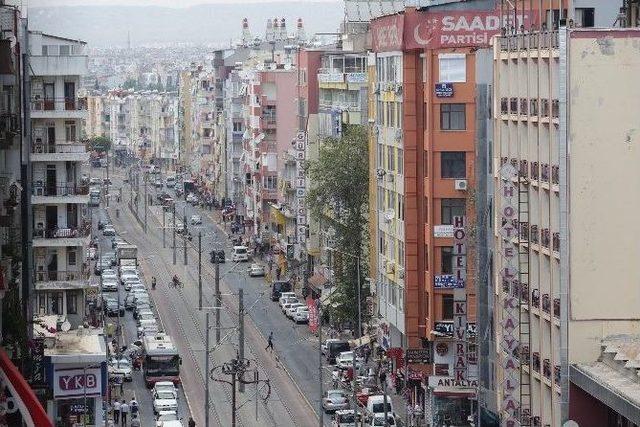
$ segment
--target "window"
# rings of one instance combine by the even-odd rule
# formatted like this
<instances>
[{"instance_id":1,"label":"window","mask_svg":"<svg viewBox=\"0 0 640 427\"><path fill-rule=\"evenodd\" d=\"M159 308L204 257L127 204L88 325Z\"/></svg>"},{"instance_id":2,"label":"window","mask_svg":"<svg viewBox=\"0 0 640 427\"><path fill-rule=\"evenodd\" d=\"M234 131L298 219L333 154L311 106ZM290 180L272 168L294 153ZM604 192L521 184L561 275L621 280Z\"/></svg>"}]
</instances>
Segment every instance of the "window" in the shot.
<instances>
[{"instance_id":1,"label":"window","mask_svg":"<svg viewBox=\"0 0 640 427\"><path fill-rule=\"evenodd\" d=\"M442 306L443 320L453 320L453 295L443 295L442 298Z\"/></svg>"},{"instance_id":2,"label":"window","mask_svg":"<svg viewBox=\"0 0 640 427\"><path fill-rule=\"evenodd\" d=\"M60 45L59 48L59 55L62 56L69 56L71 52L71 46L69 45Z\"/></svg>"},{"instance_id":3,"label":"window","mask_svg":"<svg viewBox=\"0 0 640 427\"><path fill-rule=\"evenodd\" d=\"M77 293L67 293L67 314L78 314L78 298Z\"/></svg>"},{"instance_id":4,"label":"window","mask_svg":"<svg viewBox=\"0 0 640 427\"><path fill-rule=\"evenodd\" d=\"M453 256L452 247L441 247L441 274L452 274L453 268Z\"/></svg>"},{"instance_id":5,"label":"window","mask_svg":"<svg viewBox=\"0 0 640 427\"><path fill-rule=\"evenodd\" d=\"M397 151L397 173L402 175L404 173L403 166L403 149L398 148Z\"/></svg>"},{"instance_id":6,"label":"window","mask_svg":"<svg viewBox=\"0 0 640 427\"><path fill-rule=\"evenodd\" d=\"M466 177L466 152L440 152L441 160L441 178L454 178L458 179Z\"/></svg>"},{"instance_id":7,"label":"window","mask_svg":"<svg viewBox=\"0 0 640 427\"><path fill-rule=\"evenodd\" d=\"M465 104L440 104L440 126L441 130L466 130L466 117Z\"/></svg>"},{"instance_id":8,"label":"window","mask_svg":"<svg viewBox=\"0 0 640 427\"><path fill-rule=\"evenodd\" d=\"M76 130L76 125L75 121L65 121L65 138L66 142L74 142L77 140L76 135L77 137Z\"/></svg>"},{"instance_id":9,"label":"window","mask_svg":"<svg viewBox=\"0 0 640 427\"><path fill-rule=\"evenodd\" d=\"M458 198L454 199L441 199L441 224L445 224L448 225L453 224L453 218L456 216L464 216L465 214L466 200L462 198Z\"/></svg>"},{"instance_id":10,"label":"window","mask_svg":"<svg viewBox=\"0 0 640 427\"><path fill-rule=\"evenodd\" d=\"M459 82L466 82L466 54L439 54L439 82L443 83L448 82L452 83Z\"/></svg>"},{"instance_id":11,"label":"window","mask_svg":"<svg viewBox=\"0 0 640 427\"><path fill-rule=\"evenodd\" d=\"M404 287L398 287L398 309L399 311L403 311L404 309Z\"/></svg>"},{"instance_id":12,"label":"window","mask_svg":"<svg viewBox=\"0 0 640 427\"><path fill-rule=\"evenodd\" d=\"M377 144L377 167L381 169L384 169L384 146L381 144Z\"/></svg>"},{"instance_id":13,"label":"window","mask_svg":"<svg viewBox=\"0 0 640 427\"><path fill-rule=\"evenodd\" d=\"M594 18L595 10L594 8L575 8L575 22L578 27L584 27L582 28L590 27L594 27L595 22Z\"/></svg>"},{"instance_id":14,"label":"window","mask_svg":"<svg viewBox=\"0 0 640 427\"><path fill-rule=\"evenodd\" d=\"M50 311L48 314L63 315L63 292L53 292L49 294L49 303Z\"/></svg>"},{"instance_id":15,"label":"window","mask_svg":"<svg viewBox=\"0 0 640 427\"><path fill-rule=\"evenodd\" d=\"M269 189L277 189L277 176L268 176L264 178L264 188Z\"/></svg>"},{"instance_id":16,"label":"window","mask_svg":"<svg viewBox=\"0 0 640 427\"><path fill-rule=\"evenodd\" d=\"M404 221L404 203L405 205L404 199L404 195L398 195L398 203L396 215L398 219Z\"/></svg>"},{"instance_id":17,"label":"window","mask_svg":"<svg viewBox=\"0 0 640 427\"><path fill-rule=\"evenodd\" d=\"M238 121L234 121L236 122L233 122L233 132L242 132L243 130L242 126L242 122Z\"/></svg>"},{"instance_id":18,"label":"window","mask_svg":"<svg viewBox=\"0 0 640 427\"><path fill-rule=\"evenodd\" d=\"M77 253L75 249L71 250L67 250L67 264L70 266L75 266L77 263Z\"/></svg>"},{"instance_id":19,"label":"window","mask_svg":"<svg viewBox=\"0 0 640 427\"><path fill-rule=\"evenodd\" d=\"M395 164L394 147L386 147L387 155L387 168L389 171L394 172L395 170Z\"/></svg>"}]
</instances>

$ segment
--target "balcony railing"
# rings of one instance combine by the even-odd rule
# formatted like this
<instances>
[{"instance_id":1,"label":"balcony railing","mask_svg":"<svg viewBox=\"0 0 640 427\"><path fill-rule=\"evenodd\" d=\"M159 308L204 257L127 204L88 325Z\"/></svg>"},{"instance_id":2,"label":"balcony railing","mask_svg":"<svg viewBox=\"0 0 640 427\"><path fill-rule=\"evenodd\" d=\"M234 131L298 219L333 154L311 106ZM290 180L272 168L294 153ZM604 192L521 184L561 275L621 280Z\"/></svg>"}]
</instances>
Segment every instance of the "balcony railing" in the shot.
<instances>
[{"instance_id":1,"label":"balcony railing","mask_svg":"<svg viewBox=\"0 0 640 427\"><path fill-rule=\"evenodd\" d=\"M553 233L552 242L552 247L553 251L558 252L559 252L560 246L560 234L559 232L555 232Z\"/></svg>"},{"instance_id":2,"label":"balcony railing","mask_svg":"<svg viewBox=\"0 0 640 427\"><path fill-rule=\"evenodd\" d=\"M544 228L541 232L541 245L546 248L550 248L550 231L548 228Z\"/></svg>"},{"instance_id":3,"label":"balcony railing","mask_svg":"<svg viewBox=\"0 0 640 427\"><path fill-rule=\"evenodd\" d=\"M539 352L533 352L532 359L532 364L533 370L540 372L540 356Z\"/></svg>"},{"instance_id":4,"label":"balcony railing","mask_svg":"<svg viewBox=\"0 0 640 427\"><path fill-rule=\"evenodd\" d=\"M34 238L45 238L49 239L58 238L74 238L85 237L89 236L90 232L90 227L88 224L87 226L79 227L55 228L46 228L38 229L34 230Z\"/></svg>"},{"instance_id":5,"label":"balcony railing","mask_svg":"<svg viewBox=\"0 0 640 427\"><path fill-rule=\"evenodd\" d=\"M78 185L70 184L50 186L48 185L40 185L35 184L33 190L33 195L38 196L46 196L50 197L55 196L64 196L89 195L89 186L83 185Z\"/></svg>"},{"instance_id":6,"label":"balcony railing","mask_svg":"<svg viewBox=\"0 0 640 427\"><path fill-rule=\"evenodd\" d=\"M521 160L519 169L520 177L524 178L528 178L528 164L527 160Z\"/></svg>"},{"instance_id":7,"label":"balcony railing","mask_svg":"<svg viewBox=\"0 0 640 427\"><path fill-rule=\"evenodd\" d=\"M64 281L85 280L89 279L89 270L87 269L84 271L44 271L40 270L36 272L36 281L39 282L60 281Z\"/></svg>"},{"instance_id":8,"label":"balcony railing","mask_svg":"<svg viewBox=\"0 0 640 427\"><path fill-rule=\"evenodd\" d=\"M537 308L539 308L540 304L540 293L539 289L533 289L531 293L531 305Z\"/></svg>"},{"instance_id":9,"label":"balcony railing","mask_svg":"<svg viewBox=\"0 0 640 427\"><path fill-rule=\"evenodd\" d=\"M556 165L552 165L551 170L551 176L552 184L559 184L559 166Z\"/></svg>"},{"instance_id":10,"label":"balcony railing","mask_svg":"<svg viewBox=\"0 0 640 427\"><path fill-rule=\"evenodd\" d=\"M545 378L551 379L552 372L550 360L551 359L545 358L543 362L543 374Z\"/></svg>"},{"instance_id":11,"label":"balcony railing","mask_svg":"<svg viewBox=\"0 0 640 427\"><path fill-rule=\"evenodd\" d=\"M87 105L86 101L82 99L70 98L65 97L63 98L51 98L39 99L33 98L31 101L31 109L35 111L47 111L64 110L68 111L83 110L87 110ZM56 108L56 104L63 104L65 108Z\"/></svg>"},{"instance_id":12,"label":"balcony railing","mask_svg":"<svg viewBox=\"0 0 640 427\"><path fill-rule=\"evenodd\" d=\"M529 365L530 361L530 349L528 345L523 345L519 348L518 355L521 364L525 365Z\"/></svg>"},{"instance_id":13,"label":"balcony railing","mask_svg":"<svg viewBox=\"0 0 640 427\"><path fill-rule=\"evenodd\" d=\"M506 97L502 97L500 101L500 110L501 114L508 114L509 112L509 105L508 98Z\"/></svg>"},{"instance_id":14,"label":"balcony railing","mask_svg":"<svg viewBox=\"0 0 640 427\"><path fill-rule=\"evenodd\" d=\"M554 368L554 383L559 384L560 384L561 378L561 368L559 365L555 365Z\"/></svg>"},{"instance_id":15,"label":"balcony railing","mask_svg":"<svg viewBox=\"0 0 640 427\"><path fill-rule=\"evenodd\" d=\"M535 244L537 244L539 240L538 227L537 225L531 225L530 230L530 241Z\"/></svg>"},{"instance_id":16,"label":"balcony railing","mask_svg":"<svg viewBox=\"0 0 640 427\"><path fill-rule=\"evenodd\" d=\"M56 142L52 144L46 143L34 143L32 147L32 153L37 154L63 154L86 153L86 148L85 144L77 143L70 143L61 140Z\"/></svg>"},{"instance_id":17,"label":"balcony railing","mask_svg":"<svg viewBox=\"0 0 640 427\"><path fill-rule=\"evenodd\" d=\"M532 180L533 180L537 181L539 177L539 163L537 162L532 162L531 165L531 173L530 175Z\"/></svg>"},{"instance_id":18,"label":"balcony railing","mask_svg":"<svg viewBox=\"0 0 640 427\"><path fill-rule=\"evenodd\" d=\"M546 293L542 295L542 310L547 313L550 314L551 310L551 302L550 297L548 293Z\"/></svg>"},{"instance_id":19,"label":"balcony railing","mask_svg":"<svg viewBox=\"0 0 640 427\"><path fill-rule=\"evenodd\" d=\"M560 317L560 298L554 298L553 301L553 316L559 319Z\"/></svg>"},{"instance_id":20,"label":"balcony railing","mask_svg":"<svg viewBox=\"0 0 640 427\"><path fill-rule=\"evenodd\" d=\"M539 179L543 182L548 183L550 176L549 165L550 164L544 163L542 164L541 165L541 173L540 175L541 179Z\"/></svg>"},{"instance_id":21,"label":"balcony railing","mask_svg":"<svg viewBox=\"0 0 640 427\"><path fill-rule=\"evenodd\" d=\"M528 241L529 239L529 223L527 222L521 222L520 224L519 239L523 241Z\"/></svg>"}]
</instances>

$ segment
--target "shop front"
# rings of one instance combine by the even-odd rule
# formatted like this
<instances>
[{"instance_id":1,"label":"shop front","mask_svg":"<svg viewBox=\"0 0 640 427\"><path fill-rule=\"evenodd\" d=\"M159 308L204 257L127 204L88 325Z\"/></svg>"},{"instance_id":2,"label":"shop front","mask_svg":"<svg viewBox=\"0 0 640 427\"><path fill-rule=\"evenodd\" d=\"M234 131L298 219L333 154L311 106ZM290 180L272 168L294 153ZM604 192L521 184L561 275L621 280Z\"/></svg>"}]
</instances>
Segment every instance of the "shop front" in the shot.
<instances>
[{"instance_id":1,"label":"shop front","mask_svg":"<svg viewBox=\"0 0 640 427\"><path fill-rule=\"evenodd\" d=\"M49 413L55 421L57 427L92 426L102 425L102 398L106 391L106 365L98 365L70 366L66 364L54 364L51 373L53 389L53 400L49 402Z\"/></svg>"}]
</instances>

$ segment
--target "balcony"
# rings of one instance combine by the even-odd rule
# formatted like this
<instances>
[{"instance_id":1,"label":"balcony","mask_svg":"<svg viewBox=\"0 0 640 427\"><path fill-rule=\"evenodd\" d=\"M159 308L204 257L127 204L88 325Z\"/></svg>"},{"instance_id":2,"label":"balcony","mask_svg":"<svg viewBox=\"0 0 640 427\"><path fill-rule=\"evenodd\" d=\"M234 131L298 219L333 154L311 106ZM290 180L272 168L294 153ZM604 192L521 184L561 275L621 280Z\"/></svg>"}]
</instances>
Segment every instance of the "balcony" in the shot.
<instances>
[{"instance_id":1,"label":"balcony","mask_svg":"<svg viewBox=\"0 0 640 427\"><path fill-rule=\"evenodd\" d=\"M558 319L560 318L560 298L554 298L553 301L553 316Z\"/></svg>"},{"instance_id":2,"label":"balcony","mask_svg":"<svg viewBox=\"0 0 640 427\"><path fill-rule=\"evenodd\" d=\"M539 352L533 352L532 359L532 366L533 370L539 372L540 370L540 356Z\"/></svg>"},{"instance_id":3,"label":"balcony","mask_svg":"<svg viewBox=\"0 0 640 427\"><path fill-rule=\"evenodd\" d=\"M45 99L35 98L31 99L31 119L86 119L87 115L87 104L85 100L73 98L66 98L49 98Z\"/></svg>"},{"instance_id":4,"label":"balcony","mask_svg":"<svg viewBox=\"0 0 640 427\"><path fill-rule=\"evenodd\" d=\"M44 185L39 181L34 184L32 196L32 204L84 204L88 203L89 186L77 185L72 183L53 185Z\"/></svg>"},{"instance_id":5,"label":"balcony","mask_svg":"<svg viewBox=\"0 0 640 427\"><path fill-rule=\"evenodd\" d=\"M555 165L554 164L551 168L551 176L552 184L559 184L559 166Z\"/></svg>"},{"instance_id":6,"label":"balcony","mask_svg":"<svg viewBox=\"0 0 640 427\"><path fill-rule=\"evenodd\" d=\"M543 247L548 249L550 246L550 231L548 228L544 228L541 232L541 244Z\"/></svg>"},{"instance_id":7,"label":"balcony","mask_svg":"<svg viewBox=\"0 0 640 427\"><path fill-rule=\"evenodd\" d=\"M546 293L542 295L542 309L545 313L550 314L551 312L551 304L550 297L548 293Z\"/></svg>"},{"instance_id":8,"label":"balcony","mask_svg":"<svg viewBox=\"0 0 640 427\"><path fill-rule=\"evenodd\" d=\"M552 250L555 252L559 252L560 248L560 236L559 232L554 232L552 238Z\"/></svg>"},{"instance_id":9,"label":"balcony","mask_svg":"<svg viewBox=\"0 0 640 427\"><path fill-rule=\"evenodd\" d=\"M535 307L535 308L539 308L540 306L540 293L539 289L533 289L531 293L531 305Z\"/></svg>"},{"instance_id":10,"label":"balcony","mask_svg":"<svg viewBox=\"0 0 640 427\"><path fill-rule=\"evenodd\" d=\"M521 160L520 162L519 171L520 177L524 178L528 178L528 164L527 160Z\"/></svg>"},{"instance_id":11,"label":"balcony","mask_svg":"<svg viewBox=\"0 0 640 427\"><path fill-rule=\"evenodd\" d=\"M555 365L554 368L554 383L559 384L560 384L561 378L561 369L560 365Z\"/></svg>"},{"instance_id":12,"label":"balcony","mask_svg":"<svg viewBox=\"0 0 640 427\"><path fill-rule=\"evenodd\" d=\"M45 270L41 267L39 267L35 275L35 290L53 290L76 289L87 287L90 276L88 268L83 271L63 271Z\"/></svg>"},{"instance_id":13,"label":"balcony","mask_svg":"<svg viewBox=\"0 0 640 427\"><path fill-rule=\"evenodd\" d=\"M85 144L79 143L74 143L63 140L57 140L54 144L42 143L34 143L32 146L32 153L31 160L37 162L47 162L74 161L83 162L89 160L89 153L87 153Z\"/></svg>"},{"instance_id":14,"label":"balcony","mask_svg":"<svg viewBox=\"0 0 640 427\"><path fill-rule=\"evenodd\" d=\"M0 147L8 147L13 141L14 137L20 133L20 123L18 115L10 113L4 112L0 114Z\"/></svg>"},{"instance_id":15,"label":"balcony","mask_svg":"<svg viewBox=\"0 0 640 427\"><path fill-rule=\"evenodd\" d=\"M549 164L545 163L544 162L541 166L540 181L546 183L550 182L549 181L550 175L550 169Z\"/></svg>"},{"instance_id":16,"label":"balcony","mask_svg":"<svg viewBox=\"0 0 640 427\"><path fill-rule=\"evenodd\" d=\"M519 237L521 241L528 241L529 239L529 223L527 222L521 222L520 224Z\"/></svg>"},{"instance_id":17,"label":"balcony","mask_svg":"<svg viewBox=\"0 0 640 427\"><path fill-rule=\"evenodd\" d=\"M551 368L550 359L546 358L543 361L543 374L545 378L550 379L551 379L552 370Z\"/></svg>"},{"instance_id":18,"label":"balcony","mask_svg":"<svg viewBox=\"0 0 640 427\"><path fill-rule=\"evenodd\" d=\"M530 176L532 180L537 181L539 177L539 163L537 162L532 162L531 165L531 171Z\"/></svg>"},{"instance_id":19,"label":"balcony","mask_svg":"<svg viewBox=\"0 0 640 427\"><path fill-rule=\"evenodd\" d=\"M260 190L261 198L264 201L276 201L278 196L278 193L276 189L269 189L263 188Z\"/></svg>"},{"instance_id":20,"label":"balcony","mask_svg":"<svg viewBox=\"0 0 640 427\"><path fill-rule=\"evenodd\" d=\"M522 345L522 346L518 348L518 357L522 365L529 365L530 361L529 359L530 357L530 350L528 345Z\"/></svg>"},{"instance_id":21,"label":"balcony","mask_svg":"<svg viewBox=\"0 0 640 427\"><path fill-rule=\"evenodd\" d=\"M89 243L90 227L88 223L86 226L80 227L52 228L37 228L33 234L33 247L51 247L74 246L83 246Z\"/></svg>"},{"instance_id":22,"label":"balcony","mask_svg":"<svg viewBox=\"0 0 640 427\"><path fill-rule=\"evenodd\" d=\"M88 74L88 55L52 56L35 56L31 55L29 60L31 71L35 76L80 76Z\"/></svg>"}]
</instances>

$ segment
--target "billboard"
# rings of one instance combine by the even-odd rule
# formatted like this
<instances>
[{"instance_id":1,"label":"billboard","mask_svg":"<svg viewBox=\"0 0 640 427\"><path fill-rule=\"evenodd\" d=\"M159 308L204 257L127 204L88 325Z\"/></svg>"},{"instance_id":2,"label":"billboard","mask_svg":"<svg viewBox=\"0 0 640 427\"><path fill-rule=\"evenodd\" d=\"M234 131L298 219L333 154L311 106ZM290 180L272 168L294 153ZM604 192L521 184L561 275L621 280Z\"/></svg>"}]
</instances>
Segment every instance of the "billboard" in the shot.
<instances>
[{"instance_id":1,"label":"billboard","mask_svg":"<svg viewBox=\"0 0 640 427\"><path fill-rule=\"evenodd\" d=\"M53 390L55 398L66 397L91 396L100 396L102 392L102 372L100 367L92 368L55 369L53 377Z\"/></svg>"},{"instance_id":2,"label":"billboard","mask_svg":"<svg viewBox=\"0 0 640 427\"><path fill-rule=\"evenodd\" d=\"M392 15L380 18L373 21L371 27L373 50L377 52L394 51L399 51L403 49L404 15Z\"/></svg>"}]
</instances>

